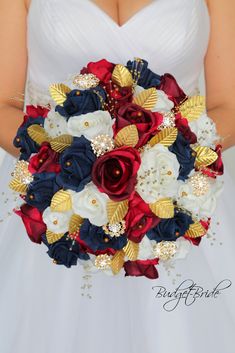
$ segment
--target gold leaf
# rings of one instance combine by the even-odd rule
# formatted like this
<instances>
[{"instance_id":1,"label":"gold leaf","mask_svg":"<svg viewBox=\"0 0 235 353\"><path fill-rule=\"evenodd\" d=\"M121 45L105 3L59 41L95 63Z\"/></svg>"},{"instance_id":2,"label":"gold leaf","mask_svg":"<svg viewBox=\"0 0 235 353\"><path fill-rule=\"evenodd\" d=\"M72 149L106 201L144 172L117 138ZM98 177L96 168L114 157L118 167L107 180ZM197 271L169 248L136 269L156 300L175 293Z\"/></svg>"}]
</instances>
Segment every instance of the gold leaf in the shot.
<instances>
[{"instance_id":1,"label":"gold leaf","mask_svg":"<svg viewBox=\"0 0 235 353\"><path fill-rule=\"evenodd\" d=\"M200 222L196 222L192 224L191 224L188 230L185 235L191 238L195 238L204 236L206 232L205 228L202 226Z\"/></svg>"},{"instance_id":2,"label":"gold leaf","mask_svg":"<svg viewBox=\"0 0 235 353\"><path fill-rule=\"evenodd\" d=\"M196 158L195 165L197 168L203 166L205 167L210 165L216 161L218 157L217 153L208 147L202 146L198 146L193 148L193 149L196 153Z\"/></svg>"},{"instance_id":3,"label":"gold leaf","mask_svg":"<svg viewBox=\"0 0 235 353\"><path fill-rule=\"evenodd\" d=\"M116 274L120 272L121 268L122 268L124 263L124 259L125 255L123 250L121 250L116 252L111 261L111 267L113 274Z\"/></svg>"},{"instance_id":4,"label":"gold leaf","mask_svg":"<svg viewBox=\"0 0 235 353\"><path fill-rule=\"evenodd\" d=\"M189 121L193 121L198 119L205 110L206 106L205 105L205 97L203 96L191 96L193 97L189 97L179 108L181 115Z\"/></svg>"},{"instance_id":5,"label":"gold leaf","mask_svg":"<svg viewBox=\"0 0 235 353\"><path fill-rule=\"evenodd\" d=\"M65 134L60 136L59 136L51 140L50 144L52 149L56 152L60 153L62 152L71 145L73 141L73 137L70 135Z\"/></svg>"},{"instance_id":6,"label":"gold leaf","mask_svg":"<svg viewBox=\"0 0 235 353\"><path fill-rule=\"evenodd\" d=\"M137 260L139 249L139 244L129 240L128 241L127 245L123 248L125 254L129 259L133 261Z\"/></svg>"},{"instance_id":7,"label":"gold leaf","mask_svg":"<svg viewBox=\"0 0 235 353\"><path fill-rule=\"evenodd\" d=\"M53 197L51 201L51 205L50 206L52 211L62 212L71 210L72 207L72 203L71 196L69 192L64 190L59 190Z\"/></svg>"},{"instance_id":8,"label":"gold leaf","mask_svg":"<svg viewBox=\"0 0 235 353\"><path fill-rule=\"evenodd\" d=\"M166 219L173 218L174 216L174 205L172 199L168 198L163 198L151 204L149 204L150 208L154 214L160 218Z\"/></svg>"},{"instance_id":9,"label":"gold leaf","mask_svg":"<svg viewBox=\"0 0 235 353\"><path fill-rule=\"evenodd\" d=\"M27 185L22 183L23 182L15 178L14 178L10 181L9 186L12 190L13 190L22 194L26 194L27 192Z\"/></svg>"},{"instance_id":10,"label":"gold leaf","mask_svg":"<svg viewBox=\"0 0 235 353\"><path fill-rule=\"evenodd\" d=\"M149 110L153 109L157 102L157 92L156 88L153 87L153 88L146 89L138 94L135 98L134 96L133 103L134 103L144 108L145 109Z\"/></svg>"},{"instance_id":11,"label":"gold leaf","mask_svg":"<svg viewBox=\"0 0 235 353\"><path fill-rule=\"evenodd\" d=\"M129 70L124 66L120 64L117 64L114 69L112 75L112 81L121 87L131 87L133 84L133 79L131 74Z\"/></svg>"},{"instance_id":12,"label":"gold leaf","mask_svg":"<svg viewBox=\"0 0 235 353\"><path fill-rule=\"evenodd\" d=\"M83 222L83 218L76 214L73 214L71 217L69 224L69 233L71 234L77 232L77 231L80 227Z\"/></svg>"},{"instance_id":13,"label":"gold leaf","mask_svg":"<svg viewBox=\"0 0 235 353\"><path fill-rule=\"evenodd\" d=\"M44 142L49 142L50 140L50 138L43 127L39 125L35 124L33 124L27 128L27 131L31 139L35 141L36 143L40 145Z\"/></svg>"},{"instance_id":14,"label":"gold leaf","mask_svg":"<svg viewBox=\"0 0 235 353\"><path fill-rule=\"evenodd\" d=\"M108 220L110 224L114 224L122 221L126 214L128 210L128 200L121 201L119 202L115 202L111 200L107 202L107 208Z\"/></svg>"},{"instance_id":15,"label":"gold leaf","mask_svg":"<svg viewBox=\"0 0 235 353\"><path fill-rule=\"evenodd\" d=\"M120 130L117 134L115 139L115 143L117 147L124 146L128 146L135 147L139 140L138 131L135 125L128 125Z\"/></svg>"},{"instance_id":16,"label":"gold leaf","mask_svg":"<svg viewBox=\"0 0 235 353\"><path fill-rule=\"evenodd\" d=\"M63 233L55 233L48 230L46 232L46 237L49 244L51 244L61 239L64 235Z\"/></svg>"},{"instance_id":17,"label":"gold leaf","mask_svg":"<svg viewBox=\"0 0 235 353\"><path fill-rule=\"evenodd\" d=\"M55 84L51 85L49 89L52 99L59 105L63 105L64 102L67 98L67 94L71 92L71 89L67 86L61 83L62 84Z\"/></svg>"},{"instance_id":18,"label":"gold leaf","mask_svg":"<svg viewBox=\"0 0 235 353\"><path fill-rule=\"evenodd\" d=\"M157 144L159 143L167 147L171 146L175 141L178 133L177 128L165 128L158 133L149 141L149 145L152 147Z\"/></svg>"}]
</instances>

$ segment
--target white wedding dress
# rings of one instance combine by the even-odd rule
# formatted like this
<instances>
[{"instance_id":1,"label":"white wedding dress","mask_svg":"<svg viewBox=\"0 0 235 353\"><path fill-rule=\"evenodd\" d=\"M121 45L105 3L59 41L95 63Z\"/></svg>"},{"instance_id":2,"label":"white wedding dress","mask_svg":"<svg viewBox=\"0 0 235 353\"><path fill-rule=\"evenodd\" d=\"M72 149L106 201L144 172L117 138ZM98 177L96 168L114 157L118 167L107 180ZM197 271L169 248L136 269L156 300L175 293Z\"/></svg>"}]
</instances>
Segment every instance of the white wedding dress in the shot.
<instances>
[{"instance_id":1,"label":"white wedding dress","mask_svg":"<svg viewBox=\"0 0 235 353\"><path fill-rule=\"evenodd\" d=\"M189 307L183 301L170 313L162 308L167 299L155 298L156 292L153 286L162 285L172 292L183 280L192 279L206 290L212 290L221 280L228 279L235 283L235 255L234 210L235 191L229 177L225 172L225 188L213 219L209 237L204 239L199 247L194 246L186 259L177 261L174 268L167 269L159 265L159 279L153 280L138 277L110 277L102 273L86 278L82 269L78 266L70 269L54 265L46 253L46 247L31 243L26 234L20 218L10 212L16 204L15 197L7 188L14 162L13 158L9 156L4 160L0 173L0 353L168 353L172 352L189 353L234 353L235 305L235 290L233 285L224 291L216 298L201 298ZM120 27L95 4L88 0L32 0L28 18L28 83L26 93L26 102L44 104L47 100L47 87L52 83L64 81L72 74L77 73L86 63L104 58L116 63L123 63L137 56L147 60L151 69L160 74L171 72L188 94L195 92L207 47L211 22L204 0L154 0Z\"/></svg>"}]
</instances>

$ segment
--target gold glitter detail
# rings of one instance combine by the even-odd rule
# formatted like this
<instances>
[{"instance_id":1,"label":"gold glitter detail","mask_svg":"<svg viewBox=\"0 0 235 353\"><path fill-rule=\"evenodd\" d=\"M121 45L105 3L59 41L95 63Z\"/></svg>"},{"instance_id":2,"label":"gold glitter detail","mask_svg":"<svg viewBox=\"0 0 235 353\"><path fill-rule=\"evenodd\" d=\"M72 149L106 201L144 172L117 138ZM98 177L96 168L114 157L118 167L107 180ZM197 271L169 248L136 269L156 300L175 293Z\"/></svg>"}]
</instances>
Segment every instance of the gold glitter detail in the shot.
<instances>
[{"instance_id":1,"label":"gold glitter detail","mask_svg":"<svg viewBox=\"0 0 235 353\"><path fill-rule=\"evenodd\" d=\"M25 161L22 160L17 162L14 170L12 174L13 178L26 185L30 184L33 180L33 177L31 173L30 173L28 169L29 163Z\"/></svg>"},{"instance_id":2,"label":"gold glitter detail","mask_svg":"<svg viewBox=\"0 0 235 353\"><path fill-rule=\"evenodd\" d=\"M184 191L181 193L181 197L185 197L188 196L188 193Z\"/></svg>"},{"instance_id":3,"label":"gold glitter detail","mask_svg":"<svg viewBox=\"0 0 235 353\"><path fill-rule=\"evenodd\" d=\"M105 254L100 254L102 255L98 255L95 260L95 265L98 269L103 270L110 268L111 262L111 257L109 255Z\"/></svg>"},{"instance_id":4,"label":"gold glitter detail","mask_svg":"<svg viewBox=\"0 0 235 353\"><path fill-rule=\"evenodd\" d=\"M199 197L204 195L209 191L210 185L207 176L201 173L196 173L196 174L191 177L190 177L189 181L192 187L194 195Z\"/></svg>"},{"instance_id":5,"label":"gold glitter detail","mask_svg":"<svg viewBox=\"0 0 235 353\"><path fill-rule=\"evenodd\" d=\"M112 237L118 237L125 233L125 222L123 219L122 221L114 224L107 223L107 224L103 226L103 228L104 232Z\"/></svg>"},{"instance_id":6,"label":"gold glitter detail","mask_svg":"<svg viewBox=\"0 0 235 353\"><path fill-rule=\"evenodd\" d=\"M176 242L172 241L161 241L153 246L153 250L156 257L157 257L161 260L166 261L170 259L175 255L176 251Z\"/></svg>"},{"instance_id":7,"label":"gold glitter detail","mask_svg":"<svg viewBox=\"0 0 235 353\"><path fill-rule=\"evenodd\" d=\"M75 76L73 80L73 84L83 89L87 89L96 87L99 83L100 81L94 74L90 73L86 74L80 74Z\"/></svg>"},{"instance_id":8,"label":"gold glitter detail","mask_svg":"<svg viewBox=\"0 0 235 353\"><path fill-rule=\"evenodd\" d=\"M157 128L160 130L164 129L165 128L171 128L175 127L175 114L172 112L168 112L163 114L163 120L159 127Z\"/></svg>"},{"instance_id":9,"label":"gold glitter detail","mask_svg":"<svg viewBox=\"0 0 235 353\"><path fill-rule=\"evenodd\" d=\"M108 135L99 135L92 139L91 144L92 149L96 156L98 157L114 149L114 142L110 136Z\"/></svg>"}]
</instances>

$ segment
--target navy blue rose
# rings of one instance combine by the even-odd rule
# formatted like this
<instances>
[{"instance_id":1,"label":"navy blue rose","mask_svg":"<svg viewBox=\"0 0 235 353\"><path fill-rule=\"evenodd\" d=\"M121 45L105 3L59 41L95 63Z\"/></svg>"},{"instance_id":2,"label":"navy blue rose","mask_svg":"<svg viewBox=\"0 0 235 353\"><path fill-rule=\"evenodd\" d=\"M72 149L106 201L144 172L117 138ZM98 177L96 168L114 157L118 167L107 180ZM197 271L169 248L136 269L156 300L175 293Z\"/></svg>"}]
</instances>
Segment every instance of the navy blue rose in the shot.
<instances>
[{"instance_id":1,"label":"navy blue rose","mask_svg":"<svg viewBox=\"0 0 235 353\"><path fill-rule=\"evenodd\" d=\"M176 155L178 161L180 165L180 167L178 179L183 181L187 179L189 174L194 168L195 158L195 154L191 147L190 146L190 141L186 140L181 133L180 134L179 132L176 140L173 144L173 145L169 147L169 150Z\"/></svg>"},{"instance_id":2,"label":"navy blue rose","mask_svg":"<svg viewBox=\"0 0 235 353\"><path fill-rule=\"evenodd\" d=\"M127 243L127 239L126 235L122 235L118 237L112 237L105 233L102 227L99 227L94 225L89 222L89 220L85 220L82 225L80 229L80 239L84 241L88 247L94 251L101 250L106 250L107 248L111 248L117 250L119 250L123 248Z\"/></svg>"},{"instance_id":3,"label":"navy blue rose","mask_svg":"<svg viewBox=\"0 0 235 353\"><path fill-rule=\"evenodd\" d=\"M76 116L84 114L98 110L102 110L101 97L104 101L106 99L105 95L105 91L99 87L94 88L96 89L85 90L81 90L81 91L76 89L67 94L67 98L62 106L57 105L55 110L57 111L68 120L72 116Z\"/></svg>"},{"instance_id":4,"label":"navy blue rose","mask_svg":"<svg viewBox=\"0 0 235 353\"><path fill-rule=\"evenodd\" d=\"M38 210L42 211L46 209L50 204L53 196L60 188L56 182L56 173L48 173L44 172L39 174L34 174L34 179L29 185L26 196L25 201L30 205L37 208Z\"/></svg>"},{"instance_id":5,"label":"navy blue rose","mask_svg":"<svg viewBox=\"0 0 235 353\"><path fill-rule=\"evenodd\" d=\"M80 246L77 242L73 243L72 239L67 238L66 233L60 240L52 244L48 243L45 234L42 238L42 239L44 243L48 248L47 252L50 257L55 260L56 264L61 265L63 265L69 268L73 266L77 265L78 258L82 260L88 260L90 259L89 255L82 250Z\"/></svg>"},{"instance_id":6,"label":"navy blue rose","mask_svg":"<svg viewBox=\"0 0 235 353\"><path fill-rule=\"evenodd\" d=\"M161 76L157 74L152 72L148 67L148 63L146 60L142 60L143 63L139 64L138 62L134 61L128 61L127 64L127 68L130 70L135 70L136 68L136 66L140 66L141 64L141 69L140 76L137 83L139 85L146 89L149 88L153 87L157 87L160 85L161 81Z\"/></svg>"},{"instance_id":7,"label":"navy blue rose","mask_svg":"<svg viewBox=\"0 0 235 353\"><path fill-rule=\"evenodd\" d=\"M24 124L20 126L15 137L13 141L13 143L16 148L20 148L20 160L28 160L32 153L37 153L40 148L40 145L39 145L31 139L29 135L28 136L27 128L32 125L35 124L43 126L44 124L44 120L46 120L42 117L35 118L31 117L29 117L24 123Z\"/></svg>"},{"instance_id":8,"label":"navy blue rose","mask_svg":"<svg viewBox=\"0 0 235 353\"><path fill-rule=\"evenodd\" d=\"M60 158L61 172L57 176L57 180L58 184L65 188L73 190L77 192L82 190L85 186L85 185L91 181L91 172L93 164L96 159L96 157L92 150L90 143L84 136L78 138L74 138L72 145L63 152Z\"/></svg>"},{"instance_id":9,"label":"navy blue rose","mask_svg":"<svg viewBox=\"0 0 235 353\"><path fill-rule=\"evenodd\" d=\"M174 218L161 220L156 227L153 228L147 232L147 235L150 240L155 240L156 242L167 241L175 241L178 237L183 236L193 222L191 216L185 213L184 213L177 210L176 209Z\"/></svg>"}]
</instances>

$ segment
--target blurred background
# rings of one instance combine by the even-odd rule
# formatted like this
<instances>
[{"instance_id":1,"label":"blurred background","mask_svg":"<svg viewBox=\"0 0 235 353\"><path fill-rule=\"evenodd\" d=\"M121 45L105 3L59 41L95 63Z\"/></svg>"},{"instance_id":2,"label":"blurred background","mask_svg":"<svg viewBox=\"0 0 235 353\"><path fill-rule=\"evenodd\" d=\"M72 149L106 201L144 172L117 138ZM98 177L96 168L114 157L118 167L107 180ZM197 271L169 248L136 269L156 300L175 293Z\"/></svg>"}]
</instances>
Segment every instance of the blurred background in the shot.
<instances>
[{"instance_id":1,"label":"blurred background","mask_svg":"<svg viewBox=\"0 0 235 353\"><path fill-rule=\"evenodd\" d=\"M235 184L235 147L233 147L223 153L224 161L227 171L229 172L233 179ZM200 91L202 95L205 94L205 87L204 78L204 74L203 71L200 78L199 85ZM5 155L5 153L0 147L0 167Z\"/></svg>"}]
</instances>

